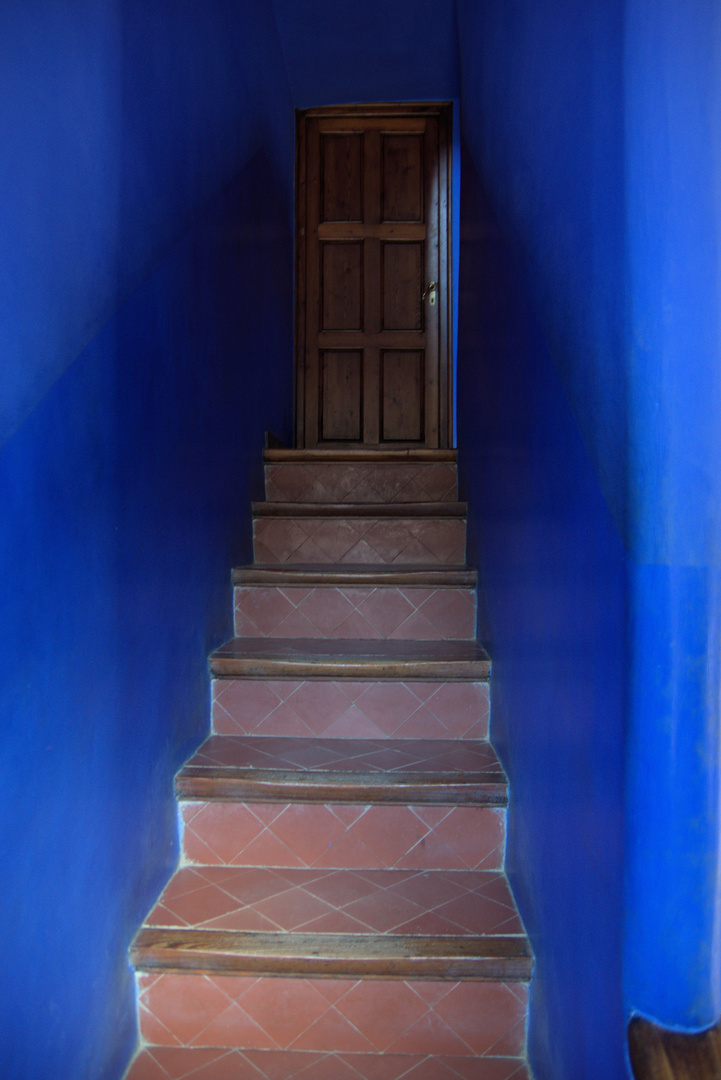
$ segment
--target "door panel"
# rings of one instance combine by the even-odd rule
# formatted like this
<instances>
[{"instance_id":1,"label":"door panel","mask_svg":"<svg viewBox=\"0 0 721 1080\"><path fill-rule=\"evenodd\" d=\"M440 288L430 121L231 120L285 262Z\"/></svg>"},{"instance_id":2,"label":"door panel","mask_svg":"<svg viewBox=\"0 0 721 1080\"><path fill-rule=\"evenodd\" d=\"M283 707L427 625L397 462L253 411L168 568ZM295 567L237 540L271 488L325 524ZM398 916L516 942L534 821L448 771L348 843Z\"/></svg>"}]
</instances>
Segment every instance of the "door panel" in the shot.
<instances>
[{"instance_id":1,"label":"door panel","mask_svg":"<svg viewBox=\"0 0 721 1080\"><path fill-rule=\"evenodd\" d=\"M321 184L322 200L320 220L324 222L338 222L363 221L362 182L362 158L363 136L359 134L324 134L320 143L322 180Z\"/></svg>"},{"instance_id":2,"label":"door panel","mask_svg":"<svg viewBox=\"0 0 721 1080\"><path fill-rule=\"evenodd\" d=\"M419 135L385 135L382 140L383 148L383 173L382 192L383 206L381 220L385 222L422 222L424 217L423 137Z\"/></svg>"},{"instance_id":3,"label":"door panel","mask_svg":"<svg viewBox=\"0 0 721 1080\"><path fill-rule=\"evenodd\" d=\"M422 323L421 298L424 286L423 270L424 266L423 243L402 243L391 241L382 243L381 271L382 275L382 303L381 328L385 331L405 330L422 331L423 327Z\"/></svg>"},{"instance_id":4,"label":"door panel","mask_svg":"<svg viewBox=\"0 0 721 1080\"><path fill-rule=\"evenodd\" d=\"M312 110L299 115L298 131L296 381L296 442L298 446L449 446L450 402L449 150L450 106L401 105L397 106L354 106Z\"/></svg>"},{"instance_id":5,"label":"door panel","mask_svg":"<svg viewBox=\"0 0 721 1080\"><path fill-rule=\"evenodd\" d=\"M361 419L362 415L362 392L363 386L362 351L324 351L321 356L322 379L321 441L360 442L362 435Z\"/></svg>"},{"instance_id":6,"label":"door panel","mask_svg":"<svg viewBox=\"0 0 721 1080\"><path fill-rule=\"evenodd\" d=\"M348 242L323 242L320 246L322 263L321 286L322 330L363 330L363 258L362 241Z\"/></svg>"},{"instance_id":7,"label":"door panel","mask_svg":"<svg viewBox=\"0 0 721 1080\"><path fill-rule=\"evenodd\" d=\"M423 441L424 387L423 351L384 350L381 357L382 440L388 442L409 441L417 444Z\"/></svg>"}]
</instances>

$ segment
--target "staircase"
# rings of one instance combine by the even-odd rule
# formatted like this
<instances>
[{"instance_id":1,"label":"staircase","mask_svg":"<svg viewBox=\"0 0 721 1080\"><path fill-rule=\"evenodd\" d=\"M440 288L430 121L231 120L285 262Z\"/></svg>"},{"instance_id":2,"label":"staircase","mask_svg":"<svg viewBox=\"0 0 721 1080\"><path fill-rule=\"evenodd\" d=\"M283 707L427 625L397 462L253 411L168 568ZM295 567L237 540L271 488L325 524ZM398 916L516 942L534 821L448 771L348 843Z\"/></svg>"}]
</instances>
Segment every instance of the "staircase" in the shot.
<instances>
[{"instance_id":1,"label":"staircase","mask_svg":"<svg viewBox=\"0 0 721 1080\"><path fill-rule=\"evenodd\" d=\"M489 658L475 641L475 573L465 566L465 505L458 502L455 451L269 451L265 452L266 502L253 505L255 564L233 572L236 637L212 654L212 733L175 779L182 823L182 862L136 937L130 953L137 975L142 1046L127 1075L130 1080L484 1080L526 1080L525 1021L532 958L503 873L506 778L487 738Z\"/></svg>"}]
</instances>

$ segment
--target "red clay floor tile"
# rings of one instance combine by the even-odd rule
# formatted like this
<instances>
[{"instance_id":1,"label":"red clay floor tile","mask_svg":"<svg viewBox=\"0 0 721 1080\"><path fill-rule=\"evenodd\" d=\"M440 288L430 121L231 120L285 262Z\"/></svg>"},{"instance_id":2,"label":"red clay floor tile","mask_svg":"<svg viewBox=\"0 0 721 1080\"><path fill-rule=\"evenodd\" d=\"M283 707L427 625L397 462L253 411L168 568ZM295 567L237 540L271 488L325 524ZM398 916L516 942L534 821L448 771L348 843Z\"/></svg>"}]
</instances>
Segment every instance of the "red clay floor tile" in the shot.
<instances>
[{"instance_id":1,"label":"red clay floor tile","mask_svg":"<svg viewBox=\"0 0 721 1080\"><path fill-rule=\"evenodd\" d=\"M464 806L422 806L319 804L247 804L220 802L181 802L183 856L186 863L212 865L389 869L500 870L505 838L505 810L492 807Z\"/></svg>"},{"instance_id":2,"label":"red clay floor tile","mask_svg":"<svg viewBox=\"0 0 721 1080\"><path fill-rule=\"evenodd\" d=\"M261 563L352 563L379 564L383 563L461 565L465 562L465 523L462 519L382 518L308 518L264 517L255 519L253 529L255 561Z\"/></svg>"},{"instance_id":3,"label":"red clay floor tile","mask_svg":"<svg viewBox=\"0 0 721 1080\"><path fill-rule=\"evenodd\" d=\"M492 746L486 741L428 739L424 740L366 739L345 739L293 737L231 736L211 735L187 762L187 767L195 769L257 769L286 771L303 770L354 773L404 773L458 776L472 776L489 781L504 782L505 776Z\"/></svg>"},{"instance_id":4,"label":"red clay floor tile","mask_svg":"<svg viewBox=\"0 0 721 1080\"><path fill-rule=\"evenodd\" d=\"M261 930L294 932L383 933L430 935L523 934L504 875L498 872L455 871L329 870L214 867L184 867L175 873L147 920L148 926L249 931Z\"/></svg>"},{"instance_id":5,"label":"red clay floor tile","mask_svg":"<svg viewBox=\"0 0 721 1080\"><path fill-rule=\"evenodd\" d=\"M359 463L353 465L312 463L269 464L265 466L266 497L267 501L329 503L455 501L457 497L456 465L443 463L377 463Z\"/></svg>"},{"instance_id":6,"label":"red clay floor tile","mask_svg":"<svg viewBox=\"0 0 721 1080\"><path fill-rule=\"evenodd\" d=\"M247 1050L298 1050L327 1052L519 1057L523 1051L527 986L497 982L436 982L432 981L276 978L271 979L165 973L148 981L139 976L141 1034L154 1045L226 1047Z\"/></svg>"},{"instance_id":7,"label":"red clay floor tile","mask_svg":"<svg viewBox=\"0 0 721 1080\"><path fill-rule=\"evenodd\" d=\"M487 736L489 708L488 684L479 682L396 682L329 680L296 681L241 679L214 679L213 684L213 729L219 734L282 736L324 735L335 738L448 738L481 739Z\"/></svg>"},{"instance_id":8,"label":"red clay floor tile","mask_svg":"<svg viewBox=\"0 0 721 1080\"><path fill-rule=\"evenodd\" d=\"M531 1080L525 1065L520 1058L493 1058L375 1054L347 1054L282 1051L244 1051L213 1048L182 1048L149 1046L142 1049L127 1073L126 1080Z\"/></svg>"},{"instance_id":9,"label":"red clay floor tile","mask_svg":"<svg viewBox=\"0 0 721 1080\"><path fill-rule=\"evenodd\" d=\"M316 587L309 589L280 586L238 586L235 591L236 636L256 636L366 639L386 638L420 640L471 640L475 633L475 590L470 588L404 588L389 586L360 588Z\"/></svg>"}]
</instances>

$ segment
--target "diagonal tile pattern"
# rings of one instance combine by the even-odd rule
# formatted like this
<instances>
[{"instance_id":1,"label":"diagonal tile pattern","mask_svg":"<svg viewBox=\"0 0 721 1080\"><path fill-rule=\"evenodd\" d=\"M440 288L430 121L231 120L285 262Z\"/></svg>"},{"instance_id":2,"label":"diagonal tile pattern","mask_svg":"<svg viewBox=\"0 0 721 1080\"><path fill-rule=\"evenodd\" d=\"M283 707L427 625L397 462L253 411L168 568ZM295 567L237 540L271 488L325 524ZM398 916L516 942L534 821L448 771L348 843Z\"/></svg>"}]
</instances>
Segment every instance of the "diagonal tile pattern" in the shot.
<instances>
[{"instance_id":1,"label":"diagonal tile pattern","mask_svg":"<svg viewBox=\"0 0 721 1080\"><path fill-rule=\"evenodd\" d=\"M213 683L213 730L219 734L283 736L324 736L336 738L354 738L484 739L488 734L489 698L487 683L418 681L412 682L388 681L215 679Z\"/></svg>"},{"instance_id":2,"label":"diagonal tile pattern","mask_svg":"<svg viewBox=\"0 0 721 1080\"><path fill-rule=\"evenodd\" d=\"M154 1045L208 1047L229 1046L244 1050L284 1050L406 1055L519 1056L523 1053L525 1011L527 994L525 986L499 982L441 982L429 980L396 980L285 978L266 979L249 976L220 976L172 973L139 975L141 1034Z\"/></svg>"},{"instance_id":3,"label":"diagonal tile pattern","mask_svg":"<svg viewBox=\"0 0 721 1080\"><path fill-rule=\"evenodd\" d=\"M182 859L187 864L248 866L368 869L501 870L505 840L505 810L484 806L432 806L317 804L307 803L250 803L193 801L180 803L182 823Z\"/></svg>"},{"instance_id":4,"label":"diagonal tile pattern","mask_svg":"<svg viewBox=\"0 0 721 1080\"><path fill-rule=\"evenodd\" d=\"M464 565L465 560L465 521L455 518L313 518L264 517L253 520L254 556L257 563L408 564Z\"/></svg>"},{"instance_id":5,"label":"diagonal tile pattern","mask_svg":"<svg viewBox=\"0 0 721 1080\"><path fill-rule=\"evenodd\" d=\"M421 463L417 464L360 462L353 464L327 464L306 462L302 464L265 464L266 500L273 502L361 503L409 503L455 501L457 497L456 465L446 463Z\"/></svg>"},{"instance_id":6,"label":"diagonal tile pattern","mask_svg":"<svg viewBox=\"0 0 721 1080\"><path fill-rule=\"evenodd\" d=\"M468 775L502 783L505 777L491 745L486 741L452 740L345 739L214 735L209 738L189 760L186 767L216 769L228 768L289 771L316 771L393 774L402 773L461 776Z\"/></svg>"},{"instance_id":7,"label":"diagonal tile pattern","mask_svg":"<svg viewBox=\"0 0 721 1080\"><path fill-rule=\"evenodd\" d=\"M166 1046L152 1046L142 1050L128 1074L127 1080L531 1080L523 1060L516 1057L491 1057L477 1058L450 1056L371 1054L346 1054L305 1051L246 1051L211 1048L181 1048Z\"/></svg>"},{"instance_id":8,"label":"diagonal tile pattern","mask_svg":"<svg viewBox=\"0 0 721 1080\"><path fill-rule=\"evenodd\" d=\"M237 639L213 654L212 734L178 776L182 861L147 919L142 943L135 951L141 1049L126 1077L135 1080L531 1080L524 1060L528 981L507 960L526 940L503 870L506 820L503 771L488 741L489 687L487 658L473 641L476 608L472 577L437 568L465 564L465 522L453 507L407 506L457 500L456 466L450 452L379 456L375 461L352 455L274 451L265 465L267 502L305 503L254 515L255 561L276 566L237 572L234 600ZM492 959L489 967L437 966L430 939L446 958L465 954ZM287 935L292 935L314 966L290 967ZM253 974L232 934L240 935L263 974ZM413 954L413 967L378 966L381 953L395 965ZM375 564L398 564L390 573L367 572ZM333 563L344 569L333 578L325 574ZM377 505L397 504L389 517ZM328 967L331 952L344 966ZM364 967L348 961L362 955Z\"/></svg>"},{"instance_id":9,"label":"diagonal tile pattern","mask_svg":"<svg viewBox=\"0 0 721 1080\"><path fill-rule=\"evenodd\" d=\"M273 637L439 640L471 640L475 635L475 590L470 588L331 587L261 586L236 586L234 594L236 636Z\"/></svg>"},{"instance_id":10,"label":"diagonal tile pattern","mask_svg":"<svg viewBox=\"0 0 721 1080\"><path fill-rule=\"evenodd\" d=\"M171 880L145 923L150 926L245 931L342 933L346 934L479 935L524 934L503 873L463 871L329 870L214 867L183 867Z\"/></svg>"}]
</instances>

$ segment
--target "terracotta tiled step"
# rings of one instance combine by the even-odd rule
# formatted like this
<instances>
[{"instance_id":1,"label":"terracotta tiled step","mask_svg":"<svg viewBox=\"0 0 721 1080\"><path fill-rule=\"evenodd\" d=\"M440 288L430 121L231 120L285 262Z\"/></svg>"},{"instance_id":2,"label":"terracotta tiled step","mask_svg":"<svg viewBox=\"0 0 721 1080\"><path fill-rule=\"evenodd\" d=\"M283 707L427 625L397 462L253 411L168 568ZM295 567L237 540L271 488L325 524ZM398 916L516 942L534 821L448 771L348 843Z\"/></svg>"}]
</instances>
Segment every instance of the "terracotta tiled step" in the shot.
<instances>
[{"instance_id":1,"label":"terracotta tiled step","mask_svg":"<svg viewBox=\"0 0 721 1080\"><path fill-rule=\"evenodd\" d=\"M149 1044L170 1046L225 1047L242 1050L288 1050L338 1054L443 1055L466 1057L519 1057L523 1054L527 989L526 982L344 979L240 976L167 972L142 972L138 974L141 1034Z\"/></svg>"},{"instance_id":2,"label":"terracotta tiled step","mask_svg":"<svg viewBox=\"0 0 721 1080\"><path fill-rule=\"evenodd\" d=\"M320 1053L284 1051L237 1051L225 1049L190 1048L169 1046L150 1046L141 1051L127 1075L127 1080L531 1080L522 1059L514 1057L473 1057L412 1055Z\"/></svg>"},{"instance_id":3,"label":"terracotta tiled step","mask_svg":"<svg viewBox=\"0 0 721 1080\"><path fill-rule=\"evenodd\" d=\"M506 809L492 805L366 804L294 802L244 802L206 799L180 802L182 864L325 869L500 870L504 862Z\"/></svg>"},{"instance_id":4,"label":"terracotta tiled step","mask_svg":"<svg viewBox=\"0 0 721 1080\"><path fill-rule=\"evenodd\" d=\"M293 579L276 583L237 583L234 590L235 632L237 636L270 637L441 640L471 640L475 637L476 595L474 586L386 584L381 575L372 574L381 580L365 583L361 580L352 585L337 584L316 574L316 581L297 584Z\"/></svg>"},{"instance_id":5,"label":"terracotta tiled step","mask_svg":"<svg viewBox=\"0 0 721 1080\"><path fill-rule=\"evenodd\" d=\"M176 872L146 920L146 926L177 929L339 934L449 935L453 937L498 936L523 936L524 931L503 873L484 871L427 871L282 869L212 866L183 867Z\"/></svg>"},{"instance_id":6,"label":"terracotta tiled step","mask_svg":"<svg viewBox=\"0 0 721 1080\"><path fill-rule=\"evenodd\" d=\"M381 460L368 454L350 457L348 453L320 451L316 458L302 451L270 451L265 454L266 499L273 502L366 503L401 503L455 501L457 497L456 451L427 452L413 458L404 457L402 452L390 452Z\"/></svg>"},{"instance_id":7,"label":"terracotta tiled step","mask_svg":"<svg viewBox=\"0 0 721 1080\"><path fill-rule=\"evenodd\" d=\"M253 504L253 537L255 562L266 563L433 564L444 565L463 565L465 561L465 503L431 503L402 506L389 504L314 504L265 502Z\"/></svg>"},{"instance_id":8,"label":"terracotta tiled step","mask_svg":"<svg viewBox=\"0 0 721 1080\"><path fill-rule=\"evenodd\" d=\"M506 777L489 742L379 739L373 740L290 737L226 736L212 735L176 776L176 791L181 798L234 798L257 801L308 801L313 802L467 804L506 805Z\"/></svg>"},{"instance_id":9,"label":"terracotta tiled step","mask_svg":"<svg viewBox=\"0 0 721 1080\"><path fill-rule=\"evenodd\" d=\"M447 681L385 681L338 679L278 680L215 678L212 684L212 729L216 734L283 736L323 736L337 738L485 739L488 733L489 691L487 682Z\"/></svg>"},{"instance_id":10,"label":"terracotta tiled step","mask_svg":"<svg viewBox=\"0 0 721 1080\"><path fill-rule=\"evenodd\" d=\"M477 642L435 642L275 639L234 638L210 654L210 668L213 675L261 678L307 678L388 679L408 681L423 679L438 680L456 679L474 681L485 679L490 675L490 661L486 652Z\"/></svg>"},{"instance_id":11,"label":"terracotta tiled step","mask_svg":"<svg viewBox=\"0 0 721 1080\"><path fill-rule=\"evenodd\" d=\"M455 501L457 497L457 477L455 465L445 464L411 465L405 464L326 464L320 463L292 464L265 465L265 483L266 499L277 502L292 501L325 503L350 502L365 502L414 503L426 501Z\"/></svg>"}]
</instances>

